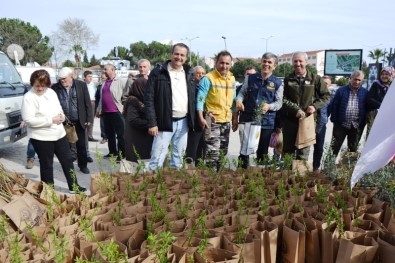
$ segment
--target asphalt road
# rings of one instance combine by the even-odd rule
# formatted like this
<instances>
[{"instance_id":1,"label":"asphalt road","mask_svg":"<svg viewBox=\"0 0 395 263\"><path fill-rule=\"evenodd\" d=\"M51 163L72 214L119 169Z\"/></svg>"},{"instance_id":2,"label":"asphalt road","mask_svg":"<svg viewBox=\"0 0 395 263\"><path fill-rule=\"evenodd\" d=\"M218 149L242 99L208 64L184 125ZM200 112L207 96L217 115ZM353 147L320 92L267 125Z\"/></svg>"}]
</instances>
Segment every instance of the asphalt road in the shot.
<instances>
[{"instance_id":1,"label":"asphalt road","mask_svg":"<svg viewBox=\"0 0 395 263\"><path fill-rule=\"evenodd\" d=\"M36 156L35 165L32 169L25 169L26 159L26 153L28 138L24 138L9 147L0 149L0 163L8 170L23 174L28 178L35 181L40 181L39 162ZM89 142L89 148L94 162L87 165L91 173L96 173L102 170L111 171L115 171L119 170L119 164L115 167L111 167L110 161L104 159L100 168L96 158L96 154L106 155L108 152L108 148L107 144L100 144L100 142ZM68 189L64 175L60 165L56 157L54 158L54 169L55 189L58 191L67 193ZM240 144L239 134L238 131L234 132L231 131L228 156L229 159L237 158L239 154ZM76 170L79 184L90 190L90 175L87 175L80 172L76 163L74 163ZM101 140L100 134L99 119L95 118L93 134L94 138ZM326 141L326 146L329 145L332 132L332 123L328 122L327 126ZM309 160L312 160L312 151L311 149Z\"/></svg>"}]
</instances>

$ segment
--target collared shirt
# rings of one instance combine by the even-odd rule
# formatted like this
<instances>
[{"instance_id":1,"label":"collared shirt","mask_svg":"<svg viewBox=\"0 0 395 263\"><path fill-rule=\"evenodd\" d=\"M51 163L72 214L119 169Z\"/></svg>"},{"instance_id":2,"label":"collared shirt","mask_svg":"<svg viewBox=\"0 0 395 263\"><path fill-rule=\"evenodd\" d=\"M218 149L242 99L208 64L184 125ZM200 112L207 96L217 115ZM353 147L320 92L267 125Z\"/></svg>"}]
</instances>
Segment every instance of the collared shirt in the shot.
<instances>
[{"instance_id":1,"label":"collared shirt","mask_svg":"<svg viewBox=\"0 0 395 263\"><path fill-rule=\"evenodd\" d=\"M358 90L354 91L350 88L350 92L347 106L346 111L345 120L342 124L342 126L348 129L354 128L358 128L359 126L359 107L358 94Z\"/></svg>"},{"instance_id":2,"label":"collared shirt","mask_svg":"<svg viewBox=\"0 0 395 263\"><path fill-rule=\"evenodd\" d=\"M96 87L94 82L92 81L93 82L88 83L90 84L86 83L87 85L90 98L90 100L94 100L93 101L95 100Z\"/></svg>"},{"instance_id":3,"label":"collared shirt","mask_svg":"<svg viewBox=\"0 0 395 263\"><path fill-rule=\"evenodd\" d=\"M186 78L185 72L183 68L179 70L172 68L170 62L167 67L170 76L172 92L172 118L181 118L186 116L188 112L188 98Z\"/></svg>"}]
</instances>

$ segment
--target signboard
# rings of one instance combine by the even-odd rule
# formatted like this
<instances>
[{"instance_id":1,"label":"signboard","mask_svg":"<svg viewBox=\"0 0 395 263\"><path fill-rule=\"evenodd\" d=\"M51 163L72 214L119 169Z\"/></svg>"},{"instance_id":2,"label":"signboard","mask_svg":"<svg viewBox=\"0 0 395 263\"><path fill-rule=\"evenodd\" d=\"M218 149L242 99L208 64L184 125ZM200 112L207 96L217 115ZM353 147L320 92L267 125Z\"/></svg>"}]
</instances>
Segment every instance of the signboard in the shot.
<instances>
[{"instance_id":1,"label":"signboard","mask_svg":"<svg viewBox=\"0 0 395 263\"><path fill-rule=\"evenodd\" d=\"M362 61L362 49L355 49L351 50L325 50L325 58L324 75L350 76L353 71L361 69Z\"/></svg>"}]
</instances>

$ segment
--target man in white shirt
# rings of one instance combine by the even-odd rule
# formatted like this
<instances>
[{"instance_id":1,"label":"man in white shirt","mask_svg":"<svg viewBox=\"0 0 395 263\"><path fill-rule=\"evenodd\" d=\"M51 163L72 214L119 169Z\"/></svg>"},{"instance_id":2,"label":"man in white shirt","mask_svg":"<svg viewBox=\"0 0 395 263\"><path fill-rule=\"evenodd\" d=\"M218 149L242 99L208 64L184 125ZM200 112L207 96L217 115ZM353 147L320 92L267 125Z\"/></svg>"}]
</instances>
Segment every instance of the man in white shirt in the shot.
<instances>
[{"instance_id":1,"label":"man in white shirt","mask_svg":"<svg viewBox=\"0 0 395 263\"><path fill-rule=\"evenodd\" d=\"M170 167L175 168L181 168L183 163L183 156L185 152L187 141L187 137L189 126L194 127L192 122L195 111L195 87L193 74L193 70L185 62L187 61L189 50L188 46L182 43L178 43L173 46L172 51L171 60L157 65L149 75L145 93L145 100L146 114L148 122L148 133L155 137L153 142L149 170L154 171L163 166L170 142L172 145L172 149L170 161Z\"/></svg>"},{"instance_id":2,"label":"man in white shirt","mask_svg":"<svg viewBox=\"0 0 395 263\"><path fill-rule=\"evenodd\" d=\"M92 108L92 114L94 117L95 113L95 100L96 86L94 82L92 81L93 77L93 75L91 71L88 70L83 73L84 77L84 81L87 85ZM87 127L87 129L88 141L97 142L98 140L93 138L93 127L94 123L92 122L90 126Z\"/></svg>"}]
</instances>

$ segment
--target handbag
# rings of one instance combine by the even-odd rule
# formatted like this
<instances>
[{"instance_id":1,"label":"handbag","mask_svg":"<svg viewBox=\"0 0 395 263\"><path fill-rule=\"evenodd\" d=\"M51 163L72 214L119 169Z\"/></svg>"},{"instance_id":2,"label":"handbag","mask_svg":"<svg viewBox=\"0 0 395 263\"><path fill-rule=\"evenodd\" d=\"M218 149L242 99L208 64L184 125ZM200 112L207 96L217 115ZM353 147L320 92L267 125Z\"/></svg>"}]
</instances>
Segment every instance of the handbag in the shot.
<instances>
[{"instance_id":1,"label":"handbag","mask_svg":"<svg viewBox=\"0 0 395 263\"><path fill-rule=\"evenodd\" d=\"M63 123L65 131L66 131L66 136L69 143L76 143L78 140L78 138L74 124L70 122L68 118L65 116L66 121Z\"/></svg>"},{"instance_id":2,"label":"handbag","mask_svg":"<svg viewBox=\"0 0 395 263\"><path fill-rule=\"evenodd\" d=\"M244 155L248 155L256 153L259 143L261 130L261 126L260 123L252 122L247 122L244 124L244 128L243 137L241 143L241 147L240 154Z\"/></svg>"}]
</instances>

